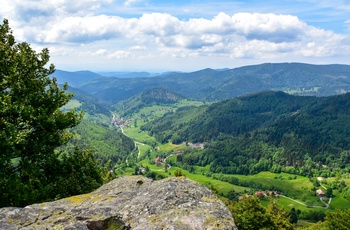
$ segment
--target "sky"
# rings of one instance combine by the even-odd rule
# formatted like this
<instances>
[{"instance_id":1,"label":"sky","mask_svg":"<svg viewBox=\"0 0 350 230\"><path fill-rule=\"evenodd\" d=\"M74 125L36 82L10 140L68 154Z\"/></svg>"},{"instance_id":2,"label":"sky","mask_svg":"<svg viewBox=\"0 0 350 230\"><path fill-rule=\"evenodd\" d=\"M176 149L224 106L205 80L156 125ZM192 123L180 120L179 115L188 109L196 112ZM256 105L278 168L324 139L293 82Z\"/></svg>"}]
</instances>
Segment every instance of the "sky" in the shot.
<instances>
[{"instance_id":1,"label":"sky","mask_svg":"<svg viewBox=\"0 0 350 230\"><path fill-rule=\"evenodd\" d=\"M97 71L148 71L152 72L173 71L194 71L206 68L218 69L265 63L300 62L315 64L350 64L350 0L242 0L238 1L222 0L213 1L205 0L73 0L0 0L0 20L8 19L17 42L27 42L38 52L44 48L50 49L50 61L59 69L70 71L86 70Z\"/></svg>"}]
</instances>

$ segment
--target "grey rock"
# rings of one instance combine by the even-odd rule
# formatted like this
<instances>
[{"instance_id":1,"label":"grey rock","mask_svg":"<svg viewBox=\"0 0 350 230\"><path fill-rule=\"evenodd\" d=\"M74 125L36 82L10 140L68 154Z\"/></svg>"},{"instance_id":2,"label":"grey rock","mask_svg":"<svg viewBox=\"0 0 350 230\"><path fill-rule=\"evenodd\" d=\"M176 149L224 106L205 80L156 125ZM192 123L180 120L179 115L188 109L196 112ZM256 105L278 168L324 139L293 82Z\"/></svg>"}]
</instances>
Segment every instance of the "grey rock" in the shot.
<instances>
[{"instance_id":1,"label":"grey rock","mask_svg":"<svg viewBox=\"0 0 350 230\"><path fill-rule=\"evenodd\" d=\"M237 230L232 215L225 205L206 187L184 177L174 177L156 181L140 176L125 176L114 180L91 193L71 197L47 203L35 204L22 208L9 207L0 209L0 229L66 229L80 229L93 230L116 229L175 229L228 229Z\"/></svg>"}]
</instances>

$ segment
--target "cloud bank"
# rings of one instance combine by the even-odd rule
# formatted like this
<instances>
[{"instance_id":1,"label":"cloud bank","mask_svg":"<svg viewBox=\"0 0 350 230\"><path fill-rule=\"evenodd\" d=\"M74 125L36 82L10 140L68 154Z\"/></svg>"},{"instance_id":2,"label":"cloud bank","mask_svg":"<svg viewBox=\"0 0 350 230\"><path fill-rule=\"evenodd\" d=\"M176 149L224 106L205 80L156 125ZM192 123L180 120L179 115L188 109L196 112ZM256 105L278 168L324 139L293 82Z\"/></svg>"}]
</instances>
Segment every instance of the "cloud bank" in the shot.
<instances>
[{"instance_id":1,"label":"cloud bank","mask_svg":"<svg viewBox=\"0 0 350 230\"><path fill-rule=\"evenodd\" d=\"M297 57L314 57L347 56L350 50L349 36L309 25L301 20L297 16L285 14L263 13L239 12L231 15L221 12L210 18L197 17L182 19L168 13L145 13L137 17L126 17L98 12L105 6L112 6L112 0L95 1L91 0L73 1L63 0L59 1L51 0L27 1L13 0L14 4L8 5L0 9L1 16L9 18L11 26L15 31L16 38L28 41L39 46L52 47L51 52L57 56L79 55L83 57L104 57L110 59L140 59L158 56L178 58L191 57L217 57L254 59L265 60L277 60L282 57L292 56ZM123 3L126 8L141 2L136 0L128 0ZM345 24L350 24L346 20Z\"/></svg>"}]
</instances>

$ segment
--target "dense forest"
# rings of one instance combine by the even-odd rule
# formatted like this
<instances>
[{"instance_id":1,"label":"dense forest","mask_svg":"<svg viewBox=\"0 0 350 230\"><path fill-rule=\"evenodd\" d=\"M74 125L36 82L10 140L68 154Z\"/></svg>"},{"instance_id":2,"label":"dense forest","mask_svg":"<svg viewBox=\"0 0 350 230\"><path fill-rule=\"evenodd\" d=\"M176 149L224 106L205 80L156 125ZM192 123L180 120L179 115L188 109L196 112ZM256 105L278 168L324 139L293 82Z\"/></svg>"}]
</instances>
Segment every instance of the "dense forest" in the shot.
<instances>
[{"instance_id":1,"label":"dense forest","mask_svg":"<svg viewBox=\"0 0 350 230\"><path fill-rule=\"evenodd\" d=\"M184 110L175 114L169 114L142 127L162 142L166 142L170 140L174 143L189 142L206 142L206 148L201 152L196 152L182 156L178 156L178 163L184 165L197 165L201 166L210 165L211 172L218 172L236 174L250 174L268 170L277 172L282 170L303 175L314 174L313 169L320 173L324 171L330 173L334 168L344 169L349 167L350 160L349 143L350 132L349 101L350 94L325 97L295 96L280 92L262 92L216 103L198 108Z\"/></svg>"}]
</instances>

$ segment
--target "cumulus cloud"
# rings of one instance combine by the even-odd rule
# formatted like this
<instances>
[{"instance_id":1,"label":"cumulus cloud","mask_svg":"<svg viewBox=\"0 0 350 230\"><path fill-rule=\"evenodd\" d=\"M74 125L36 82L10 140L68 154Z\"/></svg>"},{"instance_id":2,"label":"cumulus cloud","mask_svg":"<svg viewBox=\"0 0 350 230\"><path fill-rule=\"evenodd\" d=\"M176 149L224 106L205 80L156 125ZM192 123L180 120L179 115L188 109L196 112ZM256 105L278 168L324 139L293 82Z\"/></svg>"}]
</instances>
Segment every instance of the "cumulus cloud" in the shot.
<instances>
[{"instance_id":1,"label":"cumulus cloud","mask_svg":"<svg viewBox=\"0 0 350 230\"><path fill-rule=\"evenodd\" d=\"M110 56L107 57L114 59L121 59L130 57L131 53L127 51L119 50L117 51L116 51L108 55Z\"/></svg>"},{"instance_id":2,"label":"cumulus cloud","mask_svg":"<svg viewBox=\"0 0 350 230\"><path fill-rule=\"evenodd\" d=\"M138 3L142 2L142 0L127 0L124 2L124 6L125 6L129 7Z\"/></svg>"},{"instance_id":3,"label":"cumulus cloud","mask_svg":"<svg viewBox=\"0 0 350 230\"><path fill-rule=\"evenodd\" d=\"M339 42L344 39L344 36L308 25L295 16L287 15L247 13L238 13L231 16L224 13L220 13L211 19L197 18L186 20L181 20L171 15L163 13L149 13L137 18L124 18L116 16L98 15L99 16L90 15L83 17L77 16L64 18L54 22L43 31L35 30L35 39L40 42L53 43L67 42L72 43L88 43L103 40L117 40L128 39L131 47L145 47L147 44L138 44L141 40L158 48L180 49L204 52L221 52L239 56L249 55L259 55L259 53L284 52L295 50L298 54L308 56L322 56L331 55ZM124 57L130 54L118 52L113 57Z\"/></svg>"},{"instance_id":4,"label":"cumulus cloud","mask_svg":"<svg viewBox=\"0 0 350 230\"><path fill-rule=\"evenodd\" d=\"M292 42L301 39L311 27L307 25L294 16L286 15L262 14L240 13L231 16L221 13L212 19L191 19L187 21L181 21L177 18L168 14L155 13L145 14L139 18L123 18L115 16L108 16L104 15L80 17L67 17L52 24L48 31L41 32L46 36L45 42L53 42L58 39L68 41L81 40L82 37L87 37L86 41L108 38L127 37L132 37L137 35L150 36L161 38L178 37L189 39L193 36L197 36L197 40L207 43L208 39L218 41L218 36L225 37L223 36L239 35L244 37L248 40L264 40L277 43L280 42ZM185 47L187 42L183 42Z\"/></svg>"},{"instance_id":5,"label":"cumulus cloud","mask_svg":"<svg viewBox=\"0 0 350 230\"><path fill-rule=\"evenodd\" d=\"M15 22L14 30L16 38L40 44L45 44L55 47L62 45L76 47L85 44L93 44L95 52L90 52L89 55L118 59L136 57L135 53L148 52L157 52L161 55L170 55L174 57L211 56L219 55L227 57L242 58L267 57L277 57L292 54L307 57L317 57L330 56L336 53L344 53L349 51L349 40L347 36L338 34L309 25L293 15L250 13L244 12L231 15L221 12L211 18L199 18L181 19L168 13L146 13L139 17L124 17L112 15L98 14L95 10L106 4L113 2L113 0L82 0L73 2L68 0L12 0L13 4L4 4L0 9L0 15L6 15L9 19L13 18ZM138 0L128 0L121 3L128 7L144 1ZM62 52L62 55L67 55L70 51L55 48L54 53ZM104 47L107 41L113 48ZM344 23L349 26L349 20Z\"/></svg>"}]
</instances>

